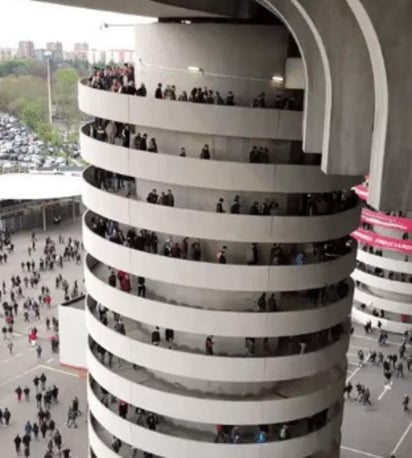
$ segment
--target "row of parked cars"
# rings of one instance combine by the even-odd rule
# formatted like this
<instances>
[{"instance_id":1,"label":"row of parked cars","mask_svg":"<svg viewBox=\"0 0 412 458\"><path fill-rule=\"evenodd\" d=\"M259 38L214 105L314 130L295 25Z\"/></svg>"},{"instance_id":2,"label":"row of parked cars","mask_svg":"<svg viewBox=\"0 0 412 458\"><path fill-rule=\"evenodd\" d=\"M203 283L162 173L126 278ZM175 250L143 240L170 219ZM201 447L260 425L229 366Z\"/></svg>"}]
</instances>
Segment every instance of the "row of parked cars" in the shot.
<instances>
[{"instance_id":1,"label":"row of parked cars","mask_svg":"<svg viewBox=\"0 0 412 458\"><path fill-rule=\"evenodd\" d=\"M39 140L36 134L19 122L15 117L7 115L0 115L0 168L4 171L8 171L12 169L26 170L30 170L57 168L68 164L67 158L56 155L57 151L54 147L46 145L43 141ZM65 149L73 157L80 157L78 145L72 144L66 144Z\"/></svg>"}]
</instances>

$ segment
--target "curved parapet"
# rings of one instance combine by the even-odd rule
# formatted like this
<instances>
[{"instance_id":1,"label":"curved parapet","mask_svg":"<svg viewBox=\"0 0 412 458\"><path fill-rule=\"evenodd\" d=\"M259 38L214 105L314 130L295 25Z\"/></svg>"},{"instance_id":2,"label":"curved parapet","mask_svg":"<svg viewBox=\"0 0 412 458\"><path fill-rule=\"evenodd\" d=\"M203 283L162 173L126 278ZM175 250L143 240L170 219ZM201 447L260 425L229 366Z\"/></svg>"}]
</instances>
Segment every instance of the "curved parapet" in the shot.
<instances>
[{"instance_id":1,"label":"curved parapet","mask_svg":"<svg viewBox=\"0 0 412 458\"><path fill-rule=\"evenodd\" d=\"M228 232L232 234L231 239L238 242L253 242L258 239L261 243L297 243L320 242L327 240L335 240L345 236L358 226L360 207L356 206L348 210L333 214L309 217L291 216L269 216L255 217L248 215L221 213L214 213L203 211L156 205L107 192L94 186L88 170L85 170L84 179L83 200L86 206L102 216L135 227L143 226L148 230L174 235L180 235L184 234L188 237L212 240L224 240Z\"/></svg>"},{"instance_id":2,"label":"curved parapet","mask_svg":"<svg viewBox=\"0 0 412 458\"><path fill-rule=\"evenodd\" d=\"M101 261L118 269L126 271L138 276L142 276L177 285L184 285L197 288L244 291L264 291L268 290L289 291L319 288L329 284L336 283L347 278L352 270L356 254L355 250L334 260L313 264L289 266L260 266L226 265L192 261L154 255L141 251L131 250L126 247L109 241L93 233L86 222L83 226L84 244L88 252Z\"/></svg>"},{"instance_id":3,"label":"curved parapet","mask_svg":"<svg viewBox=\"0 0 412 458\"><path fill-rule=\"evenodd\" d=\"M109 307L112 311L127 317L133 320L154 326L158 325L164 328L170 327L175 330L200 334L209 334L233 337L242 337L247 336L263 338L267 336L275 337L307 334L328 329L345 321L350 314L351 304L351 294L327 306L327 310L321 307L302 310L267 313L246 312L214 310L167 303L162 301L145 298L131 294L110 286L102 279L103 274L99 274L99 265L92 267L91 258L86 260L85 281L87 289L94 299L103 305Z\"/></svg>"},{"instance_id":4,"label":"curved parapet","mask_svg":"<svg viewBox=\"0 0 412 458\"><path fill-rule=\"evenodd\" d=\"M326 193L335 191L339 189L349 189L360 181L358 177L336 176L325 175L317 166L311 166L291 164L254 164L221 160L214 160L206 161L190 157L181 157L161 151L157 154L125 147L98 140L87 134L86 126L80 131L80 145L84 159L89 163L97 167L137 178L183 186L234 191L252 192L291 193Z\"/></svg>"},{"instance_id":5,"label":"curved parapet","mask_svg":"<svg viewBox=\"0 0 412 458\"><path fill-rule=\"evenodd\" d=\"M328 449L333 441L333 431L340 422L339 414L332 419L322 428L308 435L285 441L269 442L262 444L231 444L229 447L218 443L196 441L190 438L174 436L147 429L121 418L108 408L103 405L89 385L88 394L90 409L98 422L108 431L126 443L138 448L143 449L160 456L168 456L172 458L185 458L195 455L204 458L212 456L222 458L247 458L258 453L261 458L268 458L278 454L285 458L302 458L313 452L324 449Z\"/></svg>"},{"instance_id":6,"label":"curved parapet","mask_svg":"<svg viewBox=\"0 0 412 458\"><path fill-rule=\"evenodd\" d=\"M363 324L371 321L373 325L394 333L403 333L410 328L412 309L411 305L412 297L412 266L410 259L412 252L412 243L409 239L409 235L412 230L412 220L404 216L394 216L397 214L380 212L366 205L361 211L361 226L351 235L360 242L357 257L357 268L352 275L356 285L354 301L353 319ZM369 193L369 180L364 185L355 187L357 195L366 201Z\"/></svg>"},{"instance_id":7,"label":"curved parapet","mask_svg":"<svg viewBox=\"0 0 412 458\"><path fill-rule=\"evenodd\" d=\"M279 381L311 376L319 372L325 371L339 364L343 359L348 347L349 339L348 334L344 334L337 342L331 343L323 348L307 353L288 356L245 358L241 356L237 357L208 355L159 347L143 341L119 334L102 324L89 310L86 315L88 329L91 336L99 345L114 355L124 355L125 359L131 363L142 366L154 371L161 371L174 376L224 382L268 382Z\"/></svg>"},{"instance_id":8,"label":"curved parapet","mask_svg":"<svg viewBox=\"0 0 412 458\"><path fill-rule=\"evenodd\" d=\"M177 418L181 420L211 424L221 423L226 424L247 425L258 424L262 421L269 424L292 421L312 415L313 411L325 409L337 402L344 384L343 372L336 370L334 374L322 373L322 377L329 379L328 384L324 384L319 377L313 377L295 382L279 383L276 390L271 393L235 399L216 399L203 393L190 391L162 384L145 370L119 370L114 368L106 367L93 352L89 350L88 355L88 364L95 380L102 386L110 386L112 394L130 404L136 405L147 410L152 410L163 416ZM288 389L287 384L291 385Z\"/></svg>"},{"instance_id":9,"label":"curved parapet","mask_svg":"<svg viewBox=\"0 0 412 458\"><path fill-rule=\"evenodd\" d=\"M301 140L302 112L270 109L260 110L247 107L229 106L220 106L204 104L197 104L160 100L150 97L138 97L104 91L90 88L83 79L79 84L79 103L81 111L98 118L108 119L141 126L174 131L207 135L261 139L294 140Z\"/></svg>"}]
</instances>

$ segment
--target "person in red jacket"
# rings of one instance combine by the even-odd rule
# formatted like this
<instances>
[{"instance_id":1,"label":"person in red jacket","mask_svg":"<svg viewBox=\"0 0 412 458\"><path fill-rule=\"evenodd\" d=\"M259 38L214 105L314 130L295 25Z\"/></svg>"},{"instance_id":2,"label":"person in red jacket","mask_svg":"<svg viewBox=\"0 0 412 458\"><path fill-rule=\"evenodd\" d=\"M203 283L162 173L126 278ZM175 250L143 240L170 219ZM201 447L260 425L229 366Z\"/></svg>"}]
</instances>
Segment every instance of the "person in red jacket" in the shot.
<instances>
[{"instance_id":1,"label":"person in red jacket","mask_svg":"<svg viewBox=\"0 0 412 458\"><path fill-rule=\"evenodd\" d=\"M131 287L129 275L127 274L125 274L120 281L120 287L122 291L129 292L131 291Z\"/></svg>"},{"instance_id":2,"label":"person in red jacket","mask_svg":"<svg viewBox=\"0 0 412 458\"><path fill-rule=\"evenodd\" d=\"M48 294L46 294L45 298L44 296L44 301L48 308L50 309L51 303L51 296Z\"/></svg>"},{"instance_id":3,"label":"person in red jacket","mask_svg":"<svg viewBox=\"0 0 412 458\"><path fill-rule=\"evenodd\" d=\"M17 399L20 403L22 397L22 393L23 391L21 387L19 386L18 386L15 391L17 398Z\"/></svg>"}]
</instances>

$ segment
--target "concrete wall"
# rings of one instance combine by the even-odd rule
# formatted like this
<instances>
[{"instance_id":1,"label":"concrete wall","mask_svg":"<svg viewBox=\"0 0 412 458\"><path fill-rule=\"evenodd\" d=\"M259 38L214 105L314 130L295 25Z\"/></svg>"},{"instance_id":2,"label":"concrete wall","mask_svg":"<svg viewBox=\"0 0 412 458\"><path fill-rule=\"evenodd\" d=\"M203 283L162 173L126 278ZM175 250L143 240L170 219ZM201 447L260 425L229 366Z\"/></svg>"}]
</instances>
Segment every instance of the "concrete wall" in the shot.
<instances>
[{"instance_id":1,"label":"concrete wall","mask_svg":"<svg viewBox=\"0 0 412 458\"><path fill-rule=\"evenodd\" d=\"M7 228L13 232L38 228L42 228L43 224L43 216L40 206L34 207L27 203L24 207L22 204L22 212L18 211L14 214L0 214L0 228ZM62 221L70 220L73 216L73 203L56 203L54 208L50 207L46 208L46 225L50 226L54 225L53 219L56 215L61 216ZM75 203L75 216L78 217L83 213L84 209L80 202ZM1 209L7 211L7 207Z\"/></svg>"},{"instance_id":2,"label":"concrete wall","mask_svg":"<svg viewBox=\"0 0 412 458\"><path fill-rule=\"evenodd\" d=\"M287 48L288 33L285 27L268 25L195 24L190 25L157 23L148 25L138 25L135 30L135 45L137 62L136 69L137 82L144 81L148 88L149 93L154 91L158 83L176 85L178 94L183 90L189 91L194 87L207 87L213 90L218 90L224 97L230 89L235 92L239 105L250 105L254 97L261 92L273 95L277 87L270 81L273 75L284 76ZM195 66L204 70L204 75L187 72L187 66ZM139 65L140 58L144 65Z\"/></svg>"},{"instance_id":3,"label":"concrete wall","mask_svg":"<svg viewBox=\"0 0 412 458\"><path fill-rule=\"evenodd\" d=\"M61 364L82 368L87 368L86 352L87 348L87 333L85 315L84 309L68 305L60 305L58 310L59 324L60 348L59 356Z\"/></svg>"},{"instance_id":4,"label":"concrete wall","mask_svg":"<svg viewBox=\"0 0 412 458\"><path fill-rule=\"evenodd\" d=\"M304 66L302 58L288 58L286 62L285 79L285 87L289 89L305 89L306 86Z\"/></svg>"}]
</instances>

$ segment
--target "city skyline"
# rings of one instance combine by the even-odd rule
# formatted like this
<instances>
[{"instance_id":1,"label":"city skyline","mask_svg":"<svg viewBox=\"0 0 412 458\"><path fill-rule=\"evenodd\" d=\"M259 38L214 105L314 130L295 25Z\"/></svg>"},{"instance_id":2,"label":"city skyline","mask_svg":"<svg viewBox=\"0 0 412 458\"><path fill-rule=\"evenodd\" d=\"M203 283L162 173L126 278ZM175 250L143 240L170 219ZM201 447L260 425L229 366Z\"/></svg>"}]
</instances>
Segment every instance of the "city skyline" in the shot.
<instances>
[{"instance_id":1,"label":"city skyline","mask_svg":"<svg viewBox=\"0 0 412 458\"><path fill-rule=\"evenodd\" d=\"M86 45L90 51L98 50L100 51L123 50L133 50L133 45L126 47L112 47L108 48L102 47L98 48L90 46L90 44L86 41L77 41L72 43L74 44L68 47L62 42L58 40L50 40L45 43L42 43L42 46L38 46L36 41L32 40L19 40L10 46L1 46L0 44L0 49L6 50L7 49L18 51L20 43L32 42L35 50L43 50L50 49L49 45L54 44L61 44L64 52L71 52L76 51L75 47L78 45Z\"/></svg>"},{"instance_id":2,"label":"city skyline","mask_svg":"<svg viewBox=\"0 0 412 458\"><path fill-rule=\"evenodd\" d=\"M0 48L18 48L18 41L33 41L36 48L45 48L47 42L56 41L61 42L66 51L71 51L76 42L87 42L91 48L102 49L128 49L133 48L134 38L134 27L124 27L102 28L103 23L116 24L129 24L153 22L154 18L147 18L136 16L97 11L74 7L68 7L40 3L29 0L3 0L5 4L0 20L0 25L2 32L0 39ZM22 16L22 8L25 14ZM73 29L77 31L73 35Z\"/></svg>"}]
</instances>

